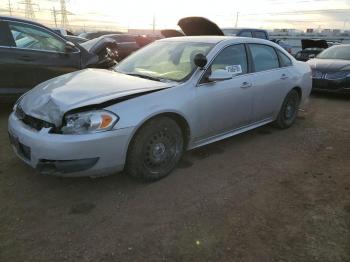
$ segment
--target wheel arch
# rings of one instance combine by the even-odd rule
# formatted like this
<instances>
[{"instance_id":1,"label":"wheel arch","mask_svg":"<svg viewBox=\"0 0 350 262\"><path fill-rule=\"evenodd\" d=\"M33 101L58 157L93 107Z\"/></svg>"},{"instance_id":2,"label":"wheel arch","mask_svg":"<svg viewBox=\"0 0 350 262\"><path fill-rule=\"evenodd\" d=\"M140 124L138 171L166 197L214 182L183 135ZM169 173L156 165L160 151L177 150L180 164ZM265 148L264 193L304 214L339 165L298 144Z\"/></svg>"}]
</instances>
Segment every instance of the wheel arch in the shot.
<instances>
[{"instance_id":1,"label":"wheel arch","mask_svg":"<svg viewBox=\"0 0 350 262\"><path fill-rule=\"evenodd\" d=\"M184 141L184 149L186 150L190 141L191 133L190 126L188 120L181 114L177 112L171 111L167 111L163 112L158 112L146 118L142 121L135 127L133 132L129 140L127 145L126 156L128 155L129 149L132 142L135 137L142 126L143 126L148 122L154 119L161 117L168 117L174 120L179 126L182 132Z\"/></svg>"}]
</instances>

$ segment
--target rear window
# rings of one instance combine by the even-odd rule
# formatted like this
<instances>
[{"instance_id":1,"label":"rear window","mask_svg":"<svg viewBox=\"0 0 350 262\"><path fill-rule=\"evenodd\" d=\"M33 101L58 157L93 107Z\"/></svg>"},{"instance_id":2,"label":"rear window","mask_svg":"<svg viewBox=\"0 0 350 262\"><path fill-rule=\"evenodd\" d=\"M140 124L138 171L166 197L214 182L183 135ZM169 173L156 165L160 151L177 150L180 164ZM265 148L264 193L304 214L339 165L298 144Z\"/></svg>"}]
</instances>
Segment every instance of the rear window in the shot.
<instances>
[{"instance_id":1,"label":"rear window","mask_svg":"<svg viewBox=\"0 0 350 262\"><path fill-rule=\"evenodd\" d=\"M280 57L281 67L285 67L292 66L292 62L290 58L284 54L282 52L278 51Z\"/></svg>"},{"instance_id":2,"label":"rear window","mask_svg":"<svg viewBox=\"0 0 350 262\"><path fill-rule=\"evenodd\" d=\"M244 31L240 33L239 36L242 37L252 37L252 33L249 31Z\"/></svg>"},{"instance_id":3,"label":"rear window","mask_svg":"<svg viewBox=\"0 0 350 262\"><path fill-rule=\"evenodd\" d=\"M269 70L277 68L279 68L279 60L276 52L274 48L270 46L259 44L249 44L250 49L251 51L255 69L255 72L257 72Z\"/></svg>"},{"instance_id":4,"label":"rear window","mask_svg":"<svg viewBox=\"0 0 350 262\"><path fill-rule=\"evenodd\" d=\"M253 34L254 38L267 39L267 36L265 32L261 31L257 31L253 32Z\"/></svg>"}]
</instances>

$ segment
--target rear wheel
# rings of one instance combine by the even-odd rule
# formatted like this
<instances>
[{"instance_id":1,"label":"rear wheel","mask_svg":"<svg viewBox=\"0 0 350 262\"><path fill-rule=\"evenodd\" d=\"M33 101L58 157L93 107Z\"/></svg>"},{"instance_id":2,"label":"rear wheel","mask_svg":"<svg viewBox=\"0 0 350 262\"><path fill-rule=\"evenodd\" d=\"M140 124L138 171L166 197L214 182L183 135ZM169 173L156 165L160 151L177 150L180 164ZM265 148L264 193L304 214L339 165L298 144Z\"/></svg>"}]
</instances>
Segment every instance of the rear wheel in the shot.
<instances>
[{"instance_id":1,"label":"rear wheel","mask_svg":"<svg viewBox=\"0 0 350 262\"><path fill-rule=\"evenodd\" d=\"M298 112L300 100L299 93L294 89L289 92L284 101L281 109L277 118L274 123L276 127L283 129L289 128L289 127L293 125L296 119Z\"/></svg>"},{"instance_id":2,"label":"rear wheel","mask_svg":"<svg viewBox=\"0 0 350 262\"><path fill-rule=\"evenodd\" d=\"M184 144L182 131L175 121L167 117L159 117L148 122L143 126L142 126L133 139L129 148L126 165L126 172L133 177L141 179L145 181L156 181L168 175L173 170L183 154L183 150Z\"/></svg>"}]
</instances>

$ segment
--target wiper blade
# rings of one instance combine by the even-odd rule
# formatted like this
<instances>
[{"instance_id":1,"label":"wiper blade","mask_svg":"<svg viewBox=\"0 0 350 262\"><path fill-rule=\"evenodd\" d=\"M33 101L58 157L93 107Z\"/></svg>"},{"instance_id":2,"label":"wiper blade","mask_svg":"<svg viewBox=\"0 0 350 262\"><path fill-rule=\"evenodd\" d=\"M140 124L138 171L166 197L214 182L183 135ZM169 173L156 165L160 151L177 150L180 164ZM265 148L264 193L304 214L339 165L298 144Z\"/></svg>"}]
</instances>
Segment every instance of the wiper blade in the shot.
<instances>
[{"instance_id":1,"label":"wiper blade","mask_svg":"<svg viewBox=\"0 0 350 262\"><path fill-rule=\"evenodd\" d=\"M129 73L131 74L126 74L128 75L142 78L156 81L163 81L163 79L161 78L159 78L147 75L134 73Z\"/></svg>"}]
</instances>

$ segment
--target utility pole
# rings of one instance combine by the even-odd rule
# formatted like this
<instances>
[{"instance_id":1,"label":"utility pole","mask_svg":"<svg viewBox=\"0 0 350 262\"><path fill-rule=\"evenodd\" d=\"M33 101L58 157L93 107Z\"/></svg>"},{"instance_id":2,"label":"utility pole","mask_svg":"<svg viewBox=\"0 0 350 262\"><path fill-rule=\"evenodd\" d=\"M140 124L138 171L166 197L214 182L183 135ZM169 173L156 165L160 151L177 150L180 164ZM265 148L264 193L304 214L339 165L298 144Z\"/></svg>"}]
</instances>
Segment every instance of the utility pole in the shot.
<instances>
[{"instance_id":1,"label":"utility pole","mask_svg":"<svg viewBox=\"0 0 350 262\"><path fill-rule=\"evenodd\" d=\"M8 0L8 8L10 16L12 16L12 9L11 0Z\"/></svg>"},{"instance_id":2,"label":"utility pole","mask_svg":"<svg viewBox=\"0 0 350 262\"><path fill-rule=\"evenodd\" d=\"M155 33L156 21L156 17L154 13L153 18L152 27L153 33Z\"/></svg>"},{"instance_id":3,"label":"utility pole","mask_svg":"<svg viewBox=\"0 0 350 262\"><path fill-rule=\"evenodd\" d=\"M55 8L56 7L53 7L52 12L54 19L55 26L57 29L57 12Z\"/></svg>"},{"instance_id":4,"label":"utility pole","mask_svg":"<svg viewBox=\"0 0 350 262\"><path fill-rule=\"evenodd\" d=\"M236 16L235 28L237 28L238 24L239 16L239 11L238 13L237 11Z\"/></svg>"},{"instance_id":5,"label":"utility pole","mask_svg":"<svg viewBox=\"0 0 350 262\"><path fill-rule=\"evenodd\" d=\"M68 16L68 12L66 6L66 1L64 0L60 0L61 10L61 25L63 28L67 28L65 27L69 26Z\"/></svg>"}]
</instances>

